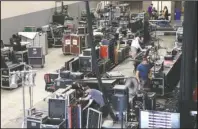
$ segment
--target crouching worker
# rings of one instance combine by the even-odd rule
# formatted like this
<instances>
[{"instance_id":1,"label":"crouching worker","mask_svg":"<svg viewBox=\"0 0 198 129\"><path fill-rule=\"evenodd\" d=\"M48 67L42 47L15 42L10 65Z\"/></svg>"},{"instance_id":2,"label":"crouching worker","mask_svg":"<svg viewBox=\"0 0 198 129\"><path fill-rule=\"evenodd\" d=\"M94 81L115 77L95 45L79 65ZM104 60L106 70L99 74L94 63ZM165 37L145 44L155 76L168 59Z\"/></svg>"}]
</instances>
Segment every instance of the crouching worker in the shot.
<instances>
[{"instance_id":1,"label":"crouching worker","mask_svg":"<svg viewBox=\"0 0 198 129\"><path fill-rule=\"evenodd\" d=\"M103 93L100 91L95 89L91 89L87 86L85 87L84 88L84 89L87 95L85 96L87 97L81 98L80 97L80 101L84 100L88 100L92 99L93 101L93 105L92 103L91 107L102 112L103 119L104 118L108 116L108 112L107 108L108 109L106 105L105 104L103 96Z\"/></svg>"}]
</instances>

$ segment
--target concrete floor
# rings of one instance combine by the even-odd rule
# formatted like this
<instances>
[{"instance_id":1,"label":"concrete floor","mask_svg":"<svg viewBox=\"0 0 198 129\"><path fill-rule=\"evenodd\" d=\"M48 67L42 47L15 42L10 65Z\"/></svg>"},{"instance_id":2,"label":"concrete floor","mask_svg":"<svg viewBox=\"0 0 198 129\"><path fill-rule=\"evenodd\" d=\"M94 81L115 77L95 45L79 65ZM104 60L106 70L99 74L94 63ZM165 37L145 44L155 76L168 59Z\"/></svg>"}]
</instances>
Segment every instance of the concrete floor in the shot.
<instances>
[{"instance_id":1,"label":"concrete floor","mask_svg":"<svg viewBox=\"0 0 198 129\"><path fill-rule=\"evenodd\" d=\"M58 69L63 66L66 61L72 58L72 56L64 56L62 53L62 49L60 48L51 48L53 49L49 49L49 52L47 56L46 54L46 63L44 68L43 69L37 68L36 82L36 86L34 88L34 94L33 103L35 104L42 100L42 99L48 95L49 95L49 93L45 91L45 87L44 76L45 73L57 70ZM19 87L19 88L11 90L7 90L1 89L1 127L5 127L6 124L13 120L23 112L22 93L22 87ZM27 103L26 106L29 107L29 98L28 89L26 86L26 92L25 96L26 102Z\"/></svg>"},{"instance_id":2,"label":"concrete floor","mask_svg":"<svg viewBox=\"0 0 198 129\"><path fill-rule=\"evenodd\" d=\"M22 100L22 89L20 86L20 88L12 90L1 90L1 127L4 128L20 128L23 116L22 113L23 113ZM36 78L36 86L34 89L34 105L38 105L35 107L43 107L43 105L47 106L47 103L42 101L45 97L49 95L51 93L46 92L45 89L44 79L44 74L47 72L54 71L64 65L64 61L65 62L73 57L71 56L63 56L62 51L60 48L52 48L54 49L49 49L49 53L46 57L46 63L45 68L41 69L38 69L37 75ZM132 63L133 62L128 59L113 69L113 71L120 71L123 75L128 76L134 76L133 73L133 67ZM168 48L172 48L174 45L175 36L161 36L162 41L160 41L160 46ZM166 51L166 50L162 49L158 51L160 55L164 55ZM26 93L27 107L28 105L29 99L28 94L28 90Z\"/></svg>"}]
</instances>

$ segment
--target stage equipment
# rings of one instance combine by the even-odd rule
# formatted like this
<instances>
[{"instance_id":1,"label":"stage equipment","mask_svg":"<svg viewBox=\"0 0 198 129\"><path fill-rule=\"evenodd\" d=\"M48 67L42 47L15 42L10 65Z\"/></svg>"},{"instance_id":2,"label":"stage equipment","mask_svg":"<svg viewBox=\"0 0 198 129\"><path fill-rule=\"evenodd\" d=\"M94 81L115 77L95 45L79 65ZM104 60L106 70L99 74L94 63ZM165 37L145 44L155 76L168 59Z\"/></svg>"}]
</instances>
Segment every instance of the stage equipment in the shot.
<instances>
[{"instance_id":1,"label":"stage equipment","mask_svg":"<svg viewBox=\"0 0 198 129\"><path fill-rule=\"evenodd\" d=\"M28 59L29 63L28 64L32 66L40 66L42 69L44 67L45 61L45 55L43 55L42 48L40 47L36 47L32 46L34 47L29 47L28 50Z\"/></svg>"},{"instance_id":2,"label":"stage equipment","mask_svg":"<svg viewBox=\"0 0 198 129\"><path fill-rule=\"evenodd\" d=\"M68 128L82 128L82 109L81 105L72 105L68 107Z\"/></svg>"},{"instance_id":3,"label":"stage equipment","mask_svg":"<svg viewBox=\"0 0 198 129\"><path fill-rule=\"evenodd\" d=\"M91 56L92 54L91 49L89 48L85 49L84 49L82 53L83 53L84 56ZM99 54L100 52L100 47L96 46L95 48L96 52L96 58L99 59L100 58Z\"/></svg>"},{"instance_id":4,"label":"stage equipment","mask_svg":"<svg viewBox=\"0 0 198 129\"><path fill-rule=\"evenodd\" d=\"M119 117L119 119L122 123L125 119L126 122L127 120L128 117L127 117L129 113L129 91L127 86L125 85L115 85L113 88L114 91L114 95L112 97L112 104L114 109L116 113Z\"/></svg>"},{"instance_id":5,"label":"stage equipment","mask_svg":"<svg viewBox=\"0 0 198 129\"><path fill-rule=\"evenodd\" d=\"M70 62L69 63L69 71L74 72L80 71L79 70L80 66L80 62L79 57L76 57L75 59Z\"/></svg>"},{"instance_id":6,"label":"stage equipment","mask_svg":"<svg viewBox=\"0 0 198 129\"><path fill-rule=\"evenodd\" d=\"M20 74L19 73L14 71L15 72L10 72L10 84L9 82L10 86L10 87L15 88L19 87L18 86L18 82L20 77Z\"/></svg>"},{"instance_id":7,"label":"stage equipment","mask_svg":"<svg viewBox=\"0 0 198 129\"><path fill-rule=\"evenodd\" d=\"M61 129L66 128L66 120L64 119L55 119L47 118L46 121L45 119L41 125L41 128L51 129L55 128L56 129Z\"/></svg>"},{"instance_id":8,"label":"stage equipment","mask_svg":"<svg viewBox=\"0 0 198 129\"><path fill-rule=\"evenodd\" d=\"M80 35L86 35L88 32L88 30L86 26L80 26L79 28L78 26L77 34Z\"/></svg>"},{"instance_id":9,"label":"stage equipment","mask_svg":"<svg viewBox=\"0 0 198 129\"><path fill-rule=\"evenodd\" d=\"M63 79L68 79L70 75L70 71L66 71L68 70L64 71L60 71L60 77Z\"/></svg>"},{"instance_id":10,"label":"stage equipment","mask_svg":"<svg viewBox=\"0 0 198 129\"><path fill-rule=\"evenodd\" d=\"M101 128L102 124L102 113L101 112L96 110L92 108L88 108L87 119L87 128L86 126L87 129L92 128Z\"/></svg>"},{"instance_id":11,"label":"stage equipment","mask_svg":"<svg viewBox=\"0 0 198 129\"><path fill-rule=\"evenodd\" d=\"M36 74L35 72L37 71L33 70L32 71L32 67L27 65L23 64L25 66L23 71L15 71L10 73L13 74L20 75L22 79L22 88L23 92L22 90L23 100L23 112L24 118L22 119L24 119L22 124L22 128L26 127L27 125L26 126L27 122L26 109L25 94L25 86L28 86L29 88L30 106L29 108L32 109L33 105L33 87L35 86L35 82L34 82ZM14 86L14 83L13 84Z\"/></svg>"},{"instance_id":12,"label":"stage equipment","mask_svg":"<svg viewBox=\"0 0 198 129\"><path fill-rule=\"evenodd\" d=\"M87 44L87 35L83 36L78 35L74 34L71 34L71 54L78 55L81 53L82 49L82 48L86 48L87 46L86 42Z\"/></svg>"},{"instance_id":13,"label":"stage equipment","mask_svg":"<svg viewBox=\"0 0 198 129\"><path fill-rule=\"evenodd\" d=\"M43 56L44 55L47 55L48 53L48 45L47 34L42 32L18 32L18 35L22 36L21 37L21 43L20 41L22 48L23 46L23 50L19 50L19 51L23 51L27 50L27 49L29 46L34 47L34 46L37 47L41 47L42 51Z\"/></svg>"},{"instance_id":14,"label":"stage equipment","mask_svg":"<svg viewBox=\"0 0 198 129\"><path fill-rule=\"evenodd\" d=\"M122 106L118 104L121 100L120 101L119 96L124 95L123 99L124 103L124 105L123 110L127 110L128 106L128 101L129 103L128 98L129 100L128 95L128 87L124 85L115 85L113 88L114 92L113 101L113 106L115 110L115 111L119 112L120 111L120 107L118 106Z\"/></svg>"},{"instance_id":15,"label":"stage equipment","mask_svg":"<svg viewBox=\"0 0 198 129\"><path fill-rule=\"evenodd\" d=\"M151 83L151 91L156 92L157 95L164 96L165 92L165 84L164 80L165 82L164 78L166 77L161 76L163 77L156 77L152 78Z\"/></svg>"},{"instance_id":16,"label":"stage equipment","mask_svg":"<svg viewBox=\"0 0 198 129\"><path fill-rule=\"evenodd\" d=\"M176 32L176 41L180 43L182 43L183 39L183 27L179 27Z\"/></svg>"},{"instance_id":17,"label":"stage equipment","mask_svg":"<svg viewBox=\"0 0 198 129\"><path fill-rule=\"evenodd\" d=\"M76 90L74 89L70 89L70 88L71 87L65 88L70 90L66 91L65 93L61 93L57 92L56 93L54 98L50 98L49 100L48 107L48 115L51 119L52 118L67 119L67 113L68 115L67 108L67 107L75 103L76 101ZM62 90L61 88L60 90Z\"/></svg>"},{"instance_id":18,"label":"stage equipment","mask_svg":"<svg viewBox=\"0 0 198 129\"><path fill-rule=\"evenodd\" d=\"M63 38L62 46L62 50L64 55L69 54L71 54L71 36L69 35L64 35Z\"/></svg>"},{"instance_id":19,"label":"stage equipment","mask_svg":"<svg viewBox=\"0 0 198 129\"><path fill-rule=\"evenodd\" d=\"M28 64L28 57L27 50L23 51L18 51L14 52L16 57L17 58L19 62L26 62L24 63Z\"/></svg>"},{"instance_id":20,"label":"stage equipment","mask_svg":"<svg viewBox=\"0 0 198 129\"><path fill-rule=\"evenodd\" d=\"M105 59L109 59L109 46L107 45L103 45L101 46L100 47L100 58Z\"/></svg>"},{"instance_id":21,"label":"stage equipment","mask_svg":"<svg viewBox=\"0 0 198 129\"><path fill-rule=\"evenodd\" d=\"M15 62L13 58L12 61L9 55L9 53L6 54L8 54L7 56L9 57L5 57L8 59L6 61L5 59L1 54L1 81L0 79L1 83L1 87L4 88L10 88L8 89L16 88L21 85L21 81L22 81L20 76L17 75L19 74L11 73L15 71L20 71L24 69L24 65L23 63L19 64L20 63L15 63L16 59Z\"/></svg>"},{"instance_id":22,"label":"stage equipment","mask_svg":"<svg viewBox=\"0 0 198 129\"><path fill-rule=\"evenodd\" d=\"M28 110L27 121L27 127L28 129L32 128L30 129L35 128L40 129L41 128L41 124L43 124L43 122L47 119L47 115L46 115L42 112L37 110L34 108Z\"/></svg>"},{"instance_id":23,"label":"stage equipment","mask_svg":"<svg viewBox=\"0 0 198 129\"><path fill-rule=\"evenodd\" d=\"M92 57L91 56L87 56L79 55L80 68L80 72L91 72L92 70Z\"/></svg>"},{"instance_id":24,"label":"stage equipment","mask_svg":"<svg viewBox=\"0 0 198 129\"><path fill-rule=\"evenodd\" d=\"M84 73L78 72L71 72L69 78L73 80L83 79L84 77Z\"/></svg>"}]
</instances>

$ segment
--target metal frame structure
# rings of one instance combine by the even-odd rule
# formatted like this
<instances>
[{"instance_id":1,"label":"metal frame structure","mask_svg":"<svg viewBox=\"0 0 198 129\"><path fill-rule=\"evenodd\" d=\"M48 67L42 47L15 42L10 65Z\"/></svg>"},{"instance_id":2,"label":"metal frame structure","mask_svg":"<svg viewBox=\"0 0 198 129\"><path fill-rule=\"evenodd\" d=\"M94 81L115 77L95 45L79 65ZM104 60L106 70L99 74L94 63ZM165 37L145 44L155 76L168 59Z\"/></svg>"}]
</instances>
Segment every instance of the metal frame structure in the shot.
<instances>
[{"instance_id":1,"label":"metal frame structure","mask_svg":"<svg viewBox=\"0 0 198 129\"><path fill-rule=\"evenodd\" d=\"M99 90L103 92L104 96L103 94L105 104L106 104L108 109L106 110L109 110L110 115L114 121L116 121L116 117L108 102L106 95L106 92L103 87L102 84L101 76L99 70L97 63L95 46L92 42L93 42L93 33L92 24L92 20L90 12L89 2L87 0L85 3L87 16L88 30L89 34L88 41L89 46L91 47L92 57L93 70L94 70L96 71L92 71L96 73L96 75L98 82Z\"/></svg>"},{"instance_id":2,"label":"metal frame structure","mask_svg":"<svg viewBox=\"0 0 198 129\"><path fill-rule=\"evenodd\" d=\"M194 104L192 97L193 97L193 82L195 81L193 77L191 76L193 76L195 72L193 71L195 67L195 60L196 56L195 55L197 40L197 1L185 1L184 10L184 34L183 45L182 50L183 48L182 57L181 71L180 84L180 103L179 107L180 113L180 118L181 128L193 128L192 121L190 114L190 110L191 111Z\"/></svg>"}]
</instances>

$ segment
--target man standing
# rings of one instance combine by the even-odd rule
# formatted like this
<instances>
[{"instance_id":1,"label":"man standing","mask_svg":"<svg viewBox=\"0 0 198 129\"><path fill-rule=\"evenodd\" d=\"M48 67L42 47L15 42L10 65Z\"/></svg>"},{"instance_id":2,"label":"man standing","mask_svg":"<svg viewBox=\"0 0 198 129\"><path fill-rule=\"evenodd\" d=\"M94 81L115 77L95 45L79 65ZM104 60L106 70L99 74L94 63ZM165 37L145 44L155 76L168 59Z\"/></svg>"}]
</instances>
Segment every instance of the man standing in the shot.
<instances>
[{"instance_id":1,"label":"man standing","mask_svg":"<svg viewBox=\"0 0 198 129\"><path fill-rule=\"evenodd\" d=\"M147 9L149 15L149 19L151 19L152 15L153 4L152 4L148 7L148 11Z\"/></svg>"},{"instance_id":2,"label":"man standing","mask_svg":"<svg viewBox=\"0 0 198 129\"><path fill-rule=\"evenodd\" d=\"M148 87L149 83L149 75L151 71L150 70L151 68L146 57L144 57L142 62L137 66L136 77L139 83L140 83L141 89L144 88L150 88Z\"/></svg>"}]
</instances>

